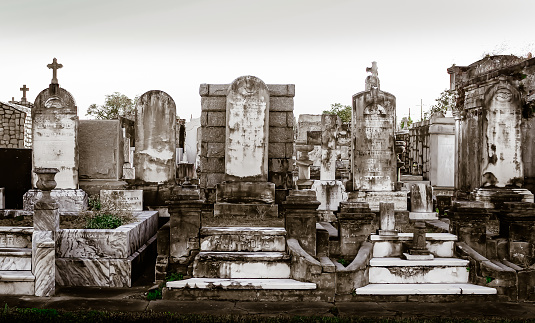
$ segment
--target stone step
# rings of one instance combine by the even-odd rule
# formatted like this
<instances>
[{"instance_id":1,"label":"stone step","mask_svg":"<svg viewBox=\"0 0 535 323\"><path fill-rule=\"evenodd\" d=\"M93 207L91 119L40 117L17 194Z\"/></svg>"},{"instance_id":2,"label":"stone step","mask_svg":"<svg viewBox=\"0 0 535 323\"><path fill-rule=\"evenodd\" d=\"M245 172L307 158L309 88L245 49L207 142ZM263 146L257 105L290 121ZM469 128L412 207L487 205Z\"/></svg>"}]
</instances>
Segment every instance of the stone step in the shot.
<instances>
[{"instance_id":1,"label":"stone step","mask_svg":"<svg viewBox=\"0 0 535 323\"><path fill-rule=\"evenodd\" d=\"M269 252L284 252L286 249L286 229L279 227L204 227L200 229L201 239L201 251L239 252L243 251L256 252L262 251Z\"/></svg>"},{"instance_id":2,"label":"stone step","mask_svg":"<svg viewBox=\"0 0 535 323\"><path fill-rule=\"evenodd\" d=\"M35 283L35 278L31 271L10 271L0 270L0 294L7 295L34 295Z\"/></svg>"},{"instance_id":3,"label":"stone step","mask_svg":"<svg viewBox=\"0 0 535 323\"><path fill-rule=\"evenodd\" d=\"M9 271L31 271L32 263L32 248L0 248L0 270Z\"/></svg>"},{"instance_id":4,"label":"stone step","mask_svg":"<svg viewBox=\"0 0 535 323\"><path fill-rule=\"evenodd\" d=\"M316 288L316 284L312 283L302 282L291 279L228 279L206 278L192 278L187 280L168 282L166 288L164 288L162 298L165 300L185 300L189 301L210 300L243 301L251 302L254 301L270 302L277 301L284 302L307 301L333 301L328 299L328 295L315 292Z\"/></svg>"},{"instance_id":5,"label":"stone step","mask_svg":"<svg viewBox=\"0 0 535 323\"><path fill-rule=\"evenodd\" d=\"M471 284L458 284L372 284L359 288L355 289L355 294L358 295L439 295L452 294L461 295L459 294L468 295L492 295L497 294L497 289Z\"/></svg>"},{"instance_id":6,"label":"stone step","mask_svg":"<svg viewBox=\"0 0 535 323\"><path fill-rule=\"evenodd\" d=\"M421 284L425 283L436 284L444 284L467 283L469 275L467 268L469 261L455 258L436 258L432 260L406 260L398 258L372 258L370 262L369 275L369 282L376 284Z\"/></svg>"},{"instance_id":7,"label":"stone step","mask_svg":"<svg viewBox=\"0 0 535 323\"><path fill-rule=\"evenodd\" d=\"M197 278L286 278L290 277L289 255L283 252L200 252L195 259L193 267L193 276Z\"/></svg>"},{"instance_id":8,"label":"stone step","mask_svg":"<svg viewBox=\"0 0 535 323\"><path fill-rule=\"evenodd\" d=\"M209 289L217 288L226 289L254 289L299 290L312 290L316 289L316 284L313 283L303 282L291 279L231 279L209 278L192 278L184 280L167 282L166 287L169 288L186 288Z\"/></svg>"},{"instance_id":9,"label":"stone step","mask_svg":"<svg viewBox=\"0 0 535 323\"><path fill-rule=\"evenodd\" d=\"M377 258L384 257L401 257L408 247L412 243L413 233L400 233L396 236L389 236L371 235L370 238L373 243L374 241L373 257ZM452 258L454 255L454 242L457 241L457 236L449 233L426 233L426 245L428 249L435 257L446 258Z\"/></svg>"}]
</instances>

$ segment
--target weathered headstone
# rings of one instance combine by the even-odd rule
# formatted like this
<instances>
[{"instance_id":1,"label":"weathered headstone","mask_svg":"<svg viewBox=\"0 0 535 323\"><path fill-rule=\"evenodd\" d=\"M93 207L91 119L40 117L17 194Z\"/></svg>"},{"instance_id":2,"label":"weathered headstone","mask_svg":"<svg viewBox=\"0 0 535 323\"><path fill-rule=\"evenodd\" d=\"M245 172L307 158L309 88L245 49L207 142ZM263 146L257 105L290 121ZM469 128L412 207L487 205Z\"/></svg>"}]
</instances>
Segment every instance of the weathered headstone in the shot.
<instances>
[{"instance_id":1,"label":"weathered headstone","mask_svg":"<svg viewBox=\"0 0 535 323\"><path fill-rule=\"evenodd\" d=\"M175 180L176 164L176 106L174 100L166 93L162 91L154 90L145 93L140 97L136 105L135 138L135 147L134 162L136 170L135 175L136 180L147 183L166 183Z\"/></svg>"},{"instance_id":2,"label":"weathered headstone","mask_svg":"<svg viewBox=\"0 0 535 323\"><path fill-rule=\"evenodd\" d=\"M410 189L411 195L411 211L409 214L409 218L412 220L430 220L438 218L438 214L434 212L433 205L433 190L431 186L432 185L420 183L412 184Z\"/></svg>"},{"instance_id":3,"label":"weathered headstone","mask_svg":"<svg viewBox=\"0 0 535 323\"><path fill-rule=\"evenodd\" d=\"M53 78L49 88L40 92L35 100L33 112L33 169L42 168L56 168L60 171L56 176L57 185L52 194L57 200L61 212L74 212L84 210L87 206L87 194L82 190L78 189L79 169L78 138L78 124L77 107L71 94L59 86L57 78L57 69L62 67L54 57L53 64L46 65L53 70ZM36 190L30 190L24 196L24 210L33 210L33 205L40 197L41 193ZM34 175L32 183L35 187L38 178Z\"/></svg>"},{"instance_id":4,"label":"weathered headstone","mask_svg":"<svg viewBox=\"0 0 535 323\"><path fill-rule=\"evenodd\" d=\"M225 172L228 180L267 181L268 169L269 115L269 91L264 82L253 76L241 76L231 84L227 95L226 128L226 135Z\"/></svg>"},{"instance_id":5,"label":"weathered headstone","mask_svg":"<svg viewBox=\"0 0 535 323\"><path fill-rule=\"evenodd\" d=\"M395 152L395 141L396 99L392 94L380 90L377 66L374 61L372 67L366 70L373 73L366 78L366 90L353 95L352 132L353 151L352 158L353 189L355 193L355 201L368 203L373 211L377 211L379 207L378 202L394 202L396 211L406 210L406 192L394 192L394 184L397 179L397 160Z\"/></svg>"},{"instance_id":6,"label":"weathered headstone","mask_svg":"<svg viewBox=\"0 0 535 323\"><path fill-rule=\"evenodd\" d=\"M395 140L394 133L395 126L396 104L395 97L391 94L380 90L376 65L374 61L372 75L366 79L366 91L353 95L353 111L352 120L353 128L352 135L355 144L353 158L353 169L354 189L365 191L392 191L394 182L396 178L396 157L394 151Z\"/></svg>"},{"instance_id":7,"label":"weathered headstone","mask_svg":"<svg viewBox=\"0 0 535 323\"><path fill-rule=\"evenodd\" d=\"M53 63L48 65L49 68L53 68L53 79L49 88L42 91L38 94L34 104L33 123L33 165L34 169L41 167L50 168L58 168L59 172L56 177L57 184L56 189L78 189L78 183L78 123L77 108L74 100L71 94L59 86L57 82L57 68L63 67L54 59ZM37 180L35 176L33 181L34 187Z\"/></svg>"}]
</instances>

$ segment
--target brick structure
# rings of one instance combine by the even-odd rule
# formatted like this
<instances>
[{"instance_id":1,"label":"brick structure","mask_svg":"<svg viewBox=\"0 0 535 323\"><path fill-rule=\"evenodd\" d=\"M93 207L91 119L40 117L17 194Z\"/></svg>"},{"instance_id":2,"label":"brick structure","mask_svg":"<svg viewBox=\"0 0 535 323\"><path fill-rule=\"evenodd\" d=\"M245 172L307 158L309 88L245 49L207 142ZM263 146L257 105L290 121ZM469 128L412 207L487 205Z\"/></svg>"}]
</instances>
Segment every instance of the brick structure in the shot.
<instances>
[{"instance_id":1,"label":"brick structure","mask_svg":"<svg viewBox=\"0 0 535 323\"><path fill-rule=\"evenodd\" d=\"M0 148L31 148L31 112L29 108L10 103L0 102ZM28 116L29 118L29 122L27 122ZM28 128L28 134L26 131Z\"/></svg>"}]
</instances>

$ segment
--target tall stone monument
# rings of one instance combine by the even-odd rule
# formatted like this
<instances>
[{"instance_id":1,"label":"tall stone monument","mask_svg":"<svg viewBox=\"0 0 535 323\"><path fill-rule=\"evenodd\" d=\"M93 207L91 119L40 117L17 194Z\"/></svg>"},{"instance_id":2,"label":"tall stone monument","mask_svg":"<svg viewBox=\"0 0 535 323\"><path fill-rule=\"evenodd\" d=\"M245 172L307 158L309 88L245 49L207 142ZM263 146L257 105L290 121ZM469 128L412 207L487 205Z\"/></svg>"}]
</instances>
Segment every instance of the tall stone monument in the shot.
<instances>
[{"instance_id":1,"label":"tall stone monument","mask_svg":"<svg viewBox=\"0 0 535 323\"><path fill-rule=\"evenodd\" d=\"M134 158L134 163L136 168L135 179L142 183L165 183L174 181L176 173L176 106L174 100L166 93L162 91L154 90L144 93L139 99L136 106L135 137L136 147Z\"/></svg>"},{"instance_id":2,"label":"tall stone monument","mask_svg":"<svg viewBox=\"0 0 535 323\"><path fill-rule=\"evenodd\" d=\"M85 209L87 205L87 196L84 191L79 189L78 176L79 159L78 150L78 124L77 107L71 94L59 86L57 75L57 69L64 67L54 58L52 63L46 66L53 70L53 78L48 88L40 92L36 97L32 116L33 120L33 169L42 168L56 168L60 171L55 178L57 185L52 194L59 204L59 212L79 211ZM30 190L24 197L24 208L31 210L36 200L40 198L40 193L36 190ZM33 175L32 186L36 187L37 177Z\"/></svg>"},{"instance_id":3,"label":"tall stone monument","mask_svg":"<svg viewBox=\"0 0 535 323\"><path fill-rule=\"evenodd\" d=\"M367 77L365 83L365 91L353 95L352 128L352 147L353 151L351 164L353 180L353 189L357 194L359 201L369 203L371 210L379 211L379 202L394 202L396 211L406 210L406 193L400 192L394 192L394 184L397 179L397 160L395 152L395 141L396 99L392 94L380 90L377 63L373 61L372 66L366 70L372 74Z\"/></svg>"}]
</instances>

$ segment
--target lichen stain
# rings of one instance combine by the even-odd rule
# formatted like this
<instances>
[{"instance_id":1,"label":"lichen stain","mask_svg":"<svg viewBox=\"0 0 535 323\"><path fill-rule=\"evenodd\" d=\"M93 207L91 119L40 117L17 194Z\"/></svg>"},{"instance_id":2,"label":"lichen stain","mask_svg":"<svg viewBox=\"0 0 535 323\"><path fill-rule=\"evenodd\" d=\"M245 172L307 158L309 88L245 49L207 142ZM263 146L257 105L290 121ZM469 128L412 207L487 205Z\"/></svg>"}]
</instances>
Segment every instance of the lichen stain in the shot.
<instances>
[{"instance_id":1,"label":"lichen stain","mask_svg":"<svg viewBox=\"0 0 535 323\"><path fill-rule=\"evenodd\" d=\"M487 172L482 176L483 178L483 186L495 186L498 182L497 178L496 177L493 173L489 172Z\"/></svg>"}]
</instances>

